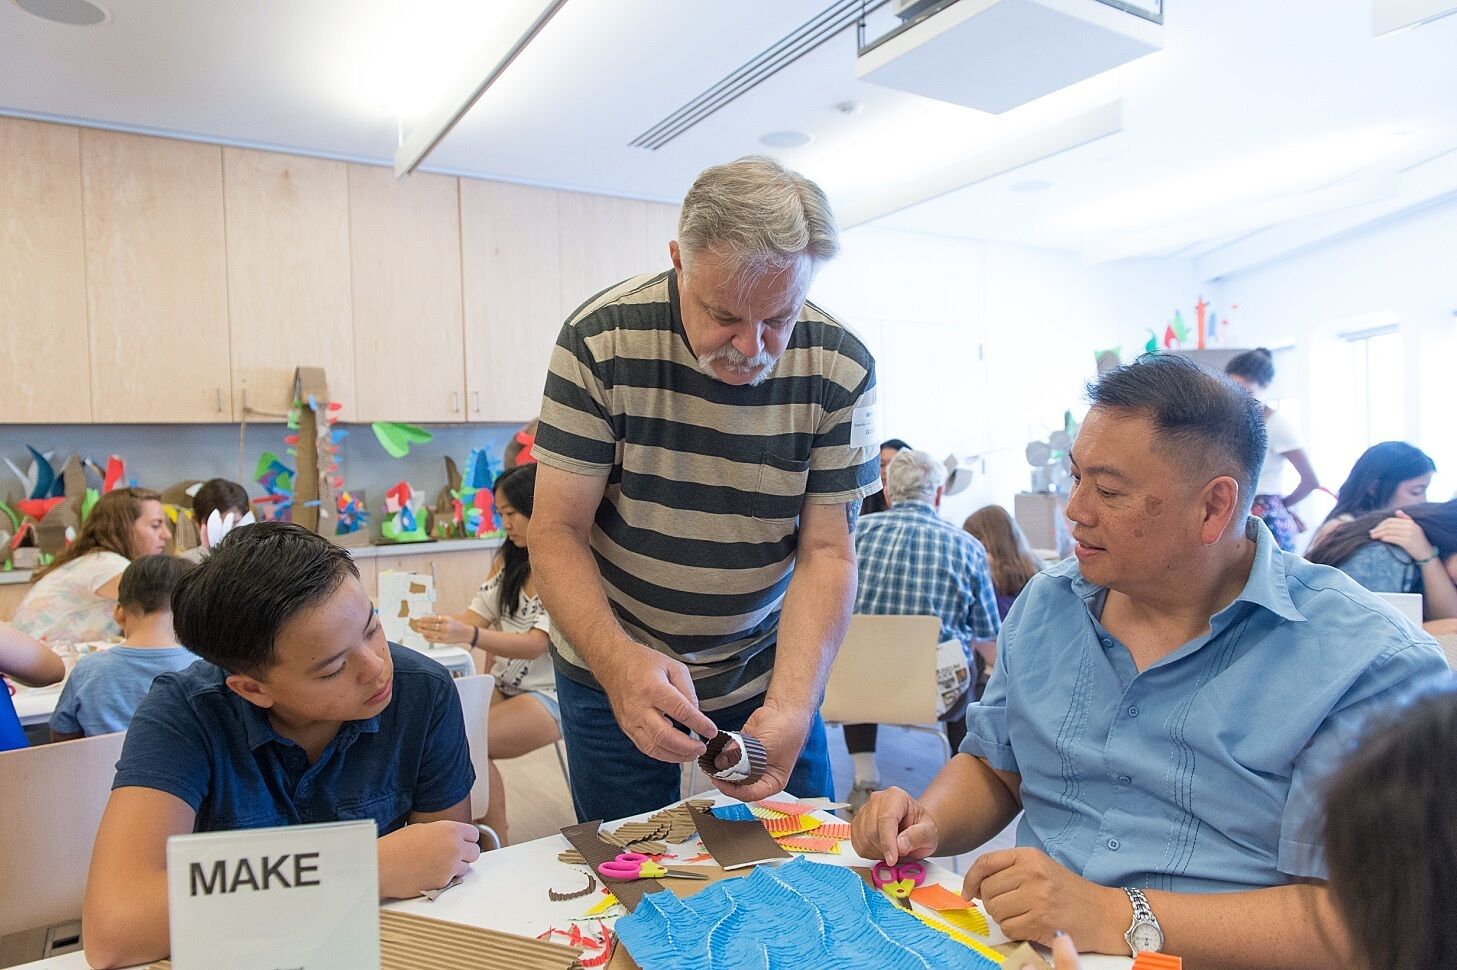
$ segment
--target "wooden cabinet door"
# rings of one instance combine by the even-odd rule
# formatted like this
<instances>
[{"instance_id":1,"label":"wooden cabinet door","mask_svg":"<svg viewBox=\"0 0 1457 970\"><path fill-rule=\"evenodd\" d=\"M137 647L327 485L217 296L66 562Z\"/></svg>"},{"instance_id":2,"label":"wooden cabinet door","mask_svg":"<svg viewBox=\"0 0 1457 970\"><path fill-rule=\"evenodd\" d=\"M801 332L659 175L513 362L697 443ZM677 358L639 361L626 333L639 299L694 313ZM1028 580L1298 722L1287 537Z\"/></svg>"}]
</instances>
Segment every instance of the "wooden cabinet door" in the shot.
<instances>
[{"instance_id":1,"label":"wooden cabinet door","mask_svg":"<svg viewBox=\"0 0 1457 970\"><path fill-rule=\"evenodd\" d=\"M230 347L227 310L221 148L214 146L91 129L80 130L87 290L90 320L92 419L107 422L207 422L232 420Z\"/></svg>"},{"instance_id":2,"label":"wooden cabinet door","mask_svg":"<svg viewBox=\"0 0 1457 970\"><path fill-rule=\"evenodd\" d=\"M470 420L525 422L538 415L548 362L563 319L559 261L560 231L557 191L495 182L465 180L461 182L462 253L465 308L465 357Z\"/></svg>"},{"instance_id":3,"label":"wooden cabinet door","mask_svg":"<svg viewBox=\"0 0 1457 970\"><path fill-rule=\"evenodd\" d=\"M223 175L226 207L227 287L231 327L231 370L240 416L244 407L269 414L286 413L293 399L293 374L298 366L324 367L331 398L344 406L340 416L349 421L355 412L347 176L345 163L227 147L223 151Z\"/></svg>"},{"instance_id":4,"label":"wooden cabinet door","mask_svg":"<svg viewBox=\"0 0 1457 970\"><path fill-rule=\"evenodd\" d=\"M649 235L648 204L622 198L562 192L560 196L560 236L561 293L566 315L570 315L595 294L629 277L658 272L667 267L666 253L660 258L649 259L647 241Z\"/></svg>"},{"instance_id":5,"label":"wooden cabinet door","mask_svg":"<svg viewBox=\"0 0 1457 970\"><path fill-rule=\"evenodd\" d=\"M676 240L680 206L657 203L642 203L645 208L645 234L643 257L648 268L646 271L657 272L671 268L671 259L668 246L670 241Z\"/></svg>"},{"instance_id":6,"label":"wooden cabinet door","mask_svg":"<svg viewBox=\"0 0 1457 970\"><path fill-rule=\"evenodd\" d=\"M452 177L417 173L397 181L389 168L349 165L348 178L354 317L354 358L358 420L437 422L466 420L465 399L458 181Z\"/></svg>"},{"instance_id":7,"label":"wooden cabinet door","mask_svg":"<svg viewBox=\"0 0 1457 970\"><path fill-rule=\"evenodd\" d=\"M7 344L0 356L0 423L82 423L92 420L82 217L79 132L73 127L0 117L0 286L0 330Z\"/></svg>"}]
</instances>

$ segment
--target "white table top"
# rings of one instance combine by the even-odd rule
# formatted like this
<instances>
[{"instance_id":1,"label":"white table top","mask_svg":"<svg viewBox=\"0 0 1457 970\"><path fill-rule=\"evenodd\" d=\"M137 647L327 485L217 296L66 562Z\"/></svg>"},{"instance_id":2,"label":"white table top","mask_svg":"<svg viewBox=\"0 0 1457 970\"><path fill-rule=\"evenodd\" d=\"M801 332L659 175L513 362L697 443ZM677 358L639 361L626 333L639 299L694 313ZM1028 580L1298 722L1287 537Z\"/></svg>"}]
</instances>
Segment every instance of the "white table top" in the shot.
<instances>
[{"instance_id":1,"label":"white table top","mask_svg":"<svg viewBox=\"0 0 1457 970\"><path fill-rule=\"evenodd\" d=\"M445 892L434 902L423 899L388 903L384 908L475 926L533 937L552 927L568 929L570 919L579 918L602 898L600 893L564 902L553 902L546 897L549 889L565 891L582 887L582 868L558 862L557 854L571 847L564 837L555 835L483 854L460 885ZM16 970L87 970L88 965L80 952L24 965ZM1082 957L1082 970L1125 970L1132 964L1128 958L1092 955ZM847 842L842 855L811 854L813 861L842 866L869 866L870 862L851 853ZM929 864L927 880L959 891L962 878L943 866ZM703 850L697 836L673 849L680 858L690 858ZM700 797L714 797L719 804L733 804L734 800L712 791ZM1007 939L992 922L991 942L1000 943Z\"/></svg>"}]
</instances>

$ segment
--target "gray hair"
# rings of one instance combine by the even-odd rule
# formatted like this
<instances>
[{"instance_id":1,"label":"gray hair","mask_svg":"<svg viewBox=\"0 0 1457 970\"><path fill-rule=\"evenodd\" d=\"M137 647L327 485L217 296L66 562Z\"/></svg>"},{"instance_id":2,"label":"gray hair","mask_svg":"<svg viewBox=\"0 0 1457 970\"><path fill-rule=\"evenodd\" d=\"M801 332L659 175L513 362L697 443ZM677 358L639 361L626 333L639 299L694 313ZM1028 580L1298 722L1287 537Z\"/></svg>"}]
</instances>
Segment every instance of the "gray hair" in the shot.
<instances>
[{"instance_id":1,"label":"gray hair","mask_svg":"<svg viewBox=\"0 0 1457 970\"><path fill-rule=\"evenodd\" d=\"M934 502L936 491L944 486L947 472L944 464L925 452L904 448L896 454L887 468L887 495L892 505L907 501Z\"/></svg>"},{"instance_id":2,"label":"gray hair","mask_svg":"<svg viewBox=\"0 0 1457 970\"><path fill-rule=\"evenodd\" d=\"M835 257L839 251L838 227L826 196L817 184L766 156L749 156L707 169L700 174L682 201L677 240L685 263L706 250L733 260L744 275L757 280L770 271L789 267L806 254L814 267Z\"/></svg>"}]
</instances>

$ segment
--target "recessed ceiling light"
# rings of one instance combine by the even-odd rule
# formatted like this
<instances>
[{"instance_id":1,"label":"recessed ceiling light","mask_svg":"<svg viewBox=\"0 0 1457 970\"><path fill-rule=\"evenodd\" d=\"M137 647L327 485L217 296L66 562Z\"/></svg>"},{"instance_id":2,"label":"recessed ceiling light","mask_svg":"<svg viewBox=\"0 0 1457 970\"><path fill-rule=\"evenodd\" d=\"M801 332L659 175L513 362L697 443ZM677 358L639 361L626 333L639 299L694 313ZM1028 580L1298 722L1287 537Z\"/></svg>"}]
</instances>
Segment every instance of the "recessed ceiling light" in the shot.
<instances>
[{"instance_id":1,"label":"recessed ceiling light","mask_svg":"<svg viewBox=\"0 0 1457 970\"><path fill-rule=\"evenodd\" d=\"M12 0L18 8L37 17L51 22L69 26L93 26L106 22L111 16L106 9L92 0Z\"/></svg>"},{"instance_id":2,"label":"recessed ceiling light","mask_svg":"<svg viewBox=\"0 0 1457 970\"><path fill-rule=\"evenodd\" d=\"M1031 193L1043 191L1051 187L1052 183L1046 180L1040 179L1028 179L1014 183L1009 186L1010 191L1021 193Z\"/></svg>"},{"instance_id":3,"label":"recessed ceiling light","mask_svg":"<svg viewBox=\"0 0 1457 970\"><path fill-rule=\"evenodd\" d=\"M760 143L770 148L796 148L809 144L815 136L804 132L789 130L766 133L759 138Z\"/></svg>"}]
</instances>

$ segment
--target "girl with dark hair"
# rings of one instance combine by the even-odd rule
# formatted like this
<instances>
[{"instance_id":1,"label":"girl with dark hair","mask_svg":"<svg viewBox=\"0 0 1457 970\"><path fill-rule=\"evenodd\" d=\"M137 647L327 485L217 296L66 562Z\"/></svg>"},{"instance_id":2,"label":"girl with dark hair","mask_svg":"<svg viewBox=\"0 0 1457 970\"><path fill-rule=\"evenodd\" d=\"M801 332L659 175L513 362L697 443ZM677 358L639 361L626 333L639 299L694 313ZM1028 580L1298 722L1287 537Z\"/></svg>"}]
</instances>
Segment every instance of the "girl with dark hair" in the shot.
<instances>
[{"instance_id":1,"label":"girl with dark hair","mask_svg":"<svg viewBox=\"0 0 1457 970\"><path fill-rule=\"evenodd\" d=\"M1334 526L1306 552L1311 562L1337 567L1373 592L1402 592L1423 594L1424 618L1429 621L1457 618L1457 499L1444 503L1428 503L1397 510L1393 516L1379 510Z\"/></svg>"},{"instance_id":2,"label":"girl with dark hair","mask_svg":"<svg viewBox=\"0 0 1457 970\"><path fill-rule=\"evenodd\" d=\"M33 585L15 611L14 625L30 636L56 644L113 639L122 633L113 616L121 575L132 559L164 552L172 534L158 492L139 488L118 488L102 496L92 508L75 539L33 576Z\"/></svg>"},{"instance_id":3,"label":"girl with dark hair","mask_svg":"<svg viewBox=\"0 0 1457 970\"><path fill-rule=\"evenodd\" d=\"M1318 544L1332 528L1365 513L1381 511L1389 512L1426 501L1427 491L1436 468L1431 458L1415 446L1399 441L1387 441L1371 446L1359 457L1337 495L1337 502L1313 540L1312 545Z\"/></svg>"},{"instance_id":4,"label":"girl with dark hair","mask_svg":"<svg viewBox=\"0 0 1457 970\"><path fill-rule=\"evenodd\" d=\"M494 486L495 504L508 537L487 579L463 614L427 616L413 624L431 642L463 644L484 653L483 665L497 678L489 716L491 795L485 820L507 843L505 787L495 761L519 757L561 738L560 717L552 662L547 653L550 625L533 581L529 550L529 526L532 510L537 466L530 464L509 469L498 477Z\"/></svg>"},{"instance_id":5,"label":"girl with dark hair","mask_svg":"<svg viewBox=\"0 0 1457 970\"><path fill-rule=\"evenodd\" d=\"M1268 441L1265 459L1256 488L1253 513L1265 521L1283 551L1294 552L1296 535L1304 530L1304 524L1288 509L1319 487L1319 481L1294 424L1266 405L1264 411ZM1236 354L1226 365L1226 375L1263 402L1264 395L1275 376L1273 354L1265 347ZM1301 479L1294 490L1282 496L1285 468L1294 467Z\"/></svg>"},{"instance_id":6,"label":"girl with dark hair","mask_svg":"<svg viewBox=\"0 0 1457 970\"><path fill-rule=\"evenodd\" d=\"M871 514L886 511L889 507L886 497L887 477L888 466L895 456L902 450L911 448L906 442L896 437L882 442L880 449L880 475L882 487L881 491L862 500L861 515Z\"/></svg>"}]
</instances>

